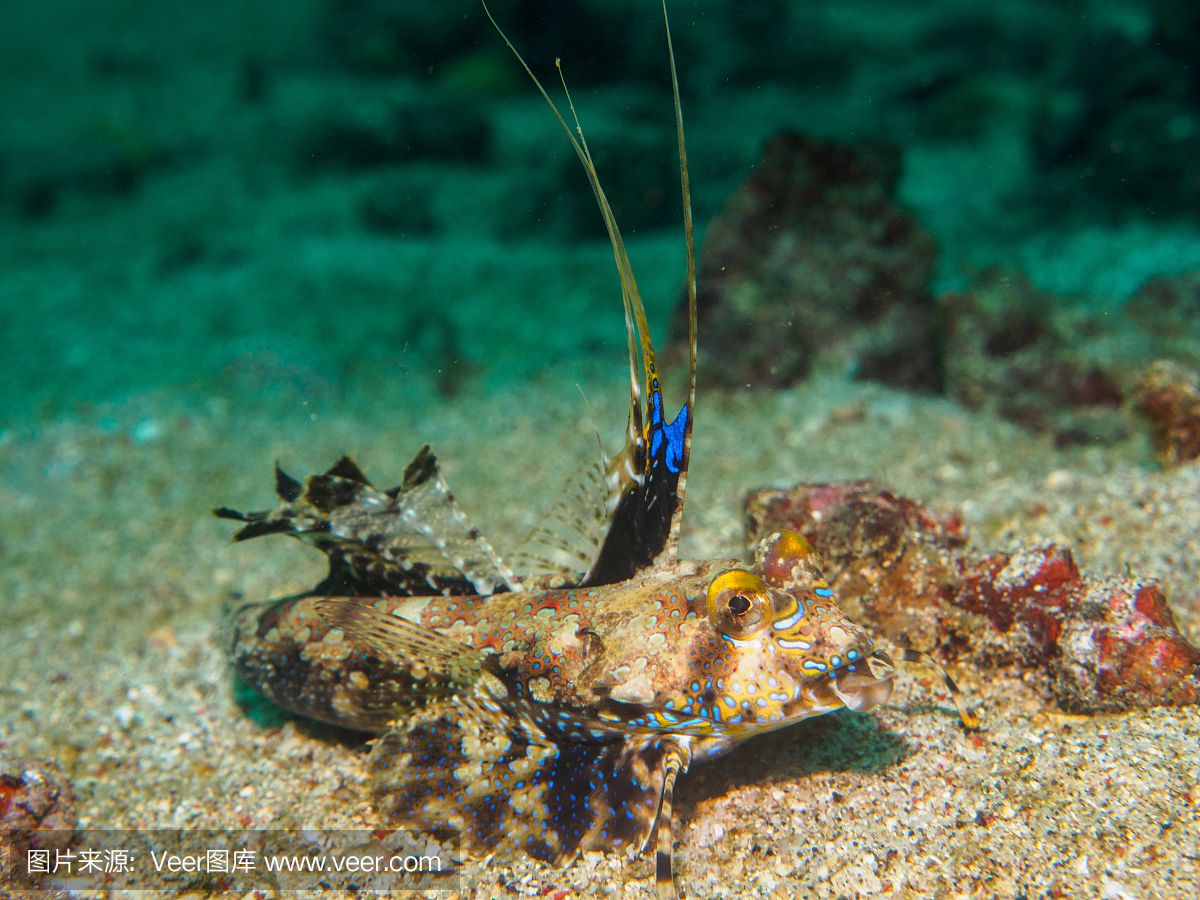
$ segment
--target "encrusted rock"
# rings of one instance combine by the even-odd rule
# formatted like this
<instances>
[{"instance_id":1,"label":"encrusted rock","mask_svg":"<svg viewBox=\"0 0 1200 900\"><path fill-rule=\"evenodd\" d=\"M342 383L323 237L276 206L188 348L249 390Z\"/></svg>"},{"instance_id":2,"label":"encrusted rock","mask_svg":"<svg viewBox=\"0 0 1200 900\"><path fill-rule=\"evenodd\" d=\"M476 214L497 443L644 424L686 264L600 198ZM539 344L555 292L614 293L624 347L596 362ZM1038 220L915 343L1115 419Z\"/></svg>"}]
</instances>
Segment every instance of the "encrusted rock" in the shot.
<instances>
[{"instance_id":1,"label":"encrusted rock","mask_svg":"<svg viewBox=\"0 0 1200 900\"><path fill-rule=\"evenodd\" d=\"M1075 595L1076 605L1057 642L1060 653L1051 660L1057 698L1065 708L1090 712L1119 711L1133 707L1200 703L1200 651L1182 639L1159 585L1126 578L1084 580Z\"/></svg>"},{"instance_id":2,"label":"encrusted rock","mask_svg":"<svg viewBox=\"0 0 1200 900\"><path fill-rule=\"evenodd\" d=\"M768 141L761 160L709 228L700 256L698 312L702 353L721 362L708 376L727 386L789 385L804 378L815 363L901 386L937 390L941 385L934 305L929 290L936 262L936 244L930 235L890 198L897 168L893 157L865 152L846 145L784 133ZM675 334L686 333L686 316L677 310Z\"/></svg>"},{"instance_id":3,"label":"encrusted rock","mask_svg":"<svg viewBox=\"0 0 1200 900\"><path fill-rule=\"evenodd\" d=\"M1169 361L1161 360L1153 364L1138 383L1137 396L1138 407L1151 419L1157 453L1164 465L1171 466L1200 457L1200 373Z\"/></svg>"},{"instance_id":4,"label":"encrusted rock","mask_svg":"<svg viewBox=\"0 0 1200 900\"><path fill-rule=\"evenodd\" d=\"M803 484L791 489L754 492L745 501L750 536L785 527L802 532L827 558L827 574L843 605L884 637L898 644L938 648L946 657L966 657L977 667L1017 664L1041 670L1056 701L1066 709L1090 714L1150 706L1200 703L1200 652L1181 636L1159 586L1130 577L1083 577L1068 549L1051 544L977 557L968 554L962 521L933 513L914 502L864 482L833 484Z\"/></svg>"},{"instance_id":5,"label":"encrusted rock","mask_svg":"<svg viewBox=\"0 0 1200 900\"><path fill-rule=\"evenodd\" d=\"M0 876L6 871L19 871L14 864L22 860L28 850L61 850L68 847L76 825L75 796L72 787L58 768L51 763L40 760L22 760L0 757Z\"/></svg>"},{"instance_id":6,"label":"encrusted rock","mask_svg":"<svg viewBox=\"0 0 1200 900\"><path fill-rule=\"evenodd\" d=\"M1114 441L1124 435L1125 425L1119 409L1125 397L1111 359L1078 339L1079 332L1094 333L1102 327L1097 321L1070 315L1062 299L1036 290L1023 276L997 268L983 273L966 291L948 293L938 297L946 315L946 393L969 409L988 409L1033 431L1052 434L1060 445Z\"/></svg>"},{"instance_id":7,"label":"encrusted rock","mask_svg":"<svg viewBox=\"0 0 1200 900\"><path fill-rule=\"evenodd\" d=\"M911 501L866 482L800 485L789 491L764 490L748 496L745 506L747 535L757 535L784 528L800 531L824 554L831 583L850 617L868 620L891 641L928 647L941 641L950 625L943 613L948 596L960 579L958 557L965 543L965 530L958 516L941 517Z\"/></svg>"}]
</instances>

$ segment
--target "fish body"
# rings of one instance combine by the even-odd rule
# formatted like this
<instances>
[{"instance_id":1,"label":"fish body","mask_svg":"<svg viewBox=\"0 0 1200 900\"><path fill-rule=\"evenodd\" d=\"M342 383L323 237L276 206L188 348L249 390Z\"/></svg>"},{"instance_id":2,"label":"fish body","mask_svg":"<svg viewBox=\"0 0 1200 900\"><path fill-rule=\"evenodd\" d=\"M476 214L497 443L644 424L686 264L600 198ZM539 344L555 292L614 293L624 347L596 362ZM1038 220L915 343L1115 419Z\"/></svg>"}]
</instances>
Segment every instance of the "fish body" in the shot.
<instances>
[{"instance_id":1,"label":"fish body","mask_svg":"<svg viewBox=\"0 0 1200 900\"><path fill-rule=\"evenodd\" d=\"M381 491L348 457L301 482L276 469L277 508L252 514L221 507L216 514L244 523L236 540L281 533L313 544L329 558L329 574L308 592L274 601L242 605L229 618L228 649L237 674L277 703L302 715L379 735L368 758L374 804L387 821L433 830L454 829L472 855L519 852L560 864L580 851L654 847L660 896L673 896L671 806L674 783L692 764L716 758L744 739L843 707L865 711L888 700L896 671L891 660L837 605L813 548L798 534L782 530L761 538L752 559L681 560L677 548L696 403L696 288L688 178L678 87L668 25L666 30L678 134L691 327L688 396L679 411L668 420L646 316L625 249L581 130L571 128L511 43L501 34L554 112L592 184L611 241L621 286L630 356L630 407L624 447L569 487L522 549L524 565L508 565L461 512L428 447L421 449L395 487ZM906 660L929 659L907 650Z\"/></svg>"},{"instance_id":2,"label":"fish body","mask_svg":"<svg viewBox=\"0 0 1200 900\"><path fill-rule=\"evenodd\" d=\"M430 630L483 657L503 689L503 699L552 707L580 720L595 719L606 733L615 724L628 733L646 732L696 738L724 748L753 734L846 705L820 686L861 670L875 652L868 632L842 615L822 579L806 590L773 590L740 560L681 561L671 568L612 585L504 593L489 595L358 598L355 616L399 617ZM301 596L280 602L247 605L236 614L230 650L238 673L286 707L326 722L368 731L383 731L395 720L395 706L383 704L380 716L358 698L363 691L378 699L389 673L388 660L372 654L370 636L357 632L357 645L337 623L336 603L326 596ZM774 605L759 629L725 633L717 621L728 612L709 615L709 593L723 578L768 590ZM425 703L430 691L417 682L399 685L395 705L414 690ZM812 552L796 534L773 535Z\"/></svg>"}]
</instances>

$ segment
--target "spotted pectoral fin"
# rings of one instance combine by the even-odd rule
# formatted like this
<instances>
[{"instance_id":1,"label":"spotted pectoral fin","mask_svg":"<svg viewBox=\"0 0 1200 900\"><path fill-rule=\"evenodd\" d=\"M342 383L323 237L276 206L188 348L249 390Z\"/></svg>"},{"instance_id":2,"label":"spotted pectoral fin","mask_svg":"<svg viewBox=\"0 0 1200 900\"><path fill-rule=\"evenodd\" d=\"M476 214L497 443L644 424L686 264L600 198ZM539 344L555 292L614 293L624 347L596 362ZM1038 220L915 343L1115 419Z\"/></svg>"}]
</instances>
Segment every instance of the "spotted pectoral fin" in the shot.
<instances>
[{"instance_id":1,"label":"spotted pectoral fin","mask_svg":"<svg viewBox=\"0 0 1200 900\"><path fill-rule=\"evenodd\" d=\"M346 598L326 597L312 601L314 609L332 628L341 630L357 655L359 671L366 673L358 685L352 676L338 693L338 714L346 721L373 723L377 730L419 708L480 687L486 656L477 650L415 623L381 611L364 601Z\"/></svg>"},{"instance_id":2,"label":"spotted pectoral fin","mask_svg":"<svg viewBox=\"0 0 1200 900\"><path fill-rule=\"evenodd\" d=\"M427 830L451 828L460 833L464 849L472 855L526 853L544 861L560 861L581 850L641 849L645 845L659 808L670 742L657 736L618 736L595 742L552 741L529 717L514 715L499 704L483 698L458 696L415 712L377 742L369 760L376 806L389 819Z\"/></svg>"},{"instance_id":3,"label":"spotted pectoral fin","mask_svg":"<svg viewBox=\"0 0 1200 900\"><path fill-rule=\"evenodd\" d=\"M309 477L303 484L276 467L276 491L283 503L273 510L245 513L223 507L215 511L216 515L245 523L235 536L238 541L269 534L286 534L319 547L329 559L329 575L313 592L346 596L406 596L451 593L487 594L520 587L515 576L461 511L440 473L434 454L425 445L406 469L402 484L387 490L376 489L353 460L345 456L324 473Z\"/></svg>"}]
</instances>

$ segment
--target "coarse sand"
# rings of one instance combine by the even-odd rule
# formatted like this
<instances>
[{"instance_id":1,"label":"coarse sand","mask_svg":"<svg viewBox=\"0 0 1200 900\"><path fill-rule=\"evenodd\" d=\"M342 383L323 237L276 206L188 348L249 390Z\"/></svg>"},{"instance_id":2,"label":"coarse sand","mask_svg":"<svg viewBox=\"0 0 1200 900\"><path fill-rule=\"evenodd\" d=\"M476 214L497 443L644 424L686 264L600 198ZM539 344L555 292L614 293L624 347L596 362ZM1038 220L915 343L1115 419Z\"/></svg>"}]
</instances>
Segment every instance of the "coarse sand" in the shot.
<instances>
[{"instance_id":1,"label":"coarse sand","mask_svg":"<svg viewBox=\"0 0 1200 900\"><path fill-rule=\"evenodd\" d=\"M278 538L231 546L229 525L210 518L213 505L263 509L272 503L270 466L277 457L293 475L308 474L350 450L379 484L391 484L423 441L431 441L463 506L503 553L549 501L577 461L596 451L593 422L612 445L623 422L620 359L589 383L590 412L571 384L547 379L448 398L406 385L316 399L300 387L142 394L95 412L95 419L7 433L0 447L5 652L0 657L0 752L11 758L41 757L57 761L75 786L82 827L369 829L376 822L363 790L365 742L353 735L295 719L234 689L222 644L221 609L232 597L269 598L309 587L323 571L320 555ZM677 802L677 879L685 896L1200 897L1200 708L1160 709L1100 717L1067 716L1050 704L1033 672L953 672L986 724L982 734L964 734L948 701L929 678L903 677L889 706L869 714L838 713L756 739L682 779ZM1132 571L1162 581L1187 635L1200 637L1196 545L1200 531L1200 467L1160 471L1141 440L1107 449L1062 451L1009 425L941 402L836 380L820 380L787 392L700 397L682 551L691 557L743 553L740 499L749 488L868 476L936 508L961 510L979 550L1053 539L1073 547L1085 572ZM652 896L652 861L592 853L559 870L527 859L467 863L465 896Z\"/></svg>"}]
</instances>

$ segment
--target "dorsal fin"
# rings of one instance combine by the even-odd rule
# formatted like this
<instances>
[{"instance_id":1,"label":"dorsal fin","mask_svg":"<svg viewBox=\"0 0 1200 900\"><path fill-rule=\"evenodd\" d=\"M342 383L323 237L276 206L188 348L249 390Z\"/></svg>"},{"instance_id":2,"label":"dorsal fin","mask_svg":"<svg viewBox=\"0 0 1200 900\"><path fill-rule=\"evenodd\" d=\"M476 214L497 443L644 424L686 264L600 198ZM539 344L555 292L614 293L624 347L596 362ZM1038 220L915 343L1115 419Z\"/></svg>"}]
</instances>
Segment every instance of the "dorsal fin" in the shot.
<instances>
[{"instance_id":1,"label":"dorsal fin","mask_svg":"<svg viewBox=\"0 0 1200 900\"><path fill-rule=\"evenodd\" d=\"M680 165L680 177L688 273L690 358L687 402L670 422L666 418L659 375L646 314L619 228L600 181L568 92L567 102L576 127L573 131L546 90L494 18L485 0L481 0L484 11L554 114L581 163L597 201L612 246L622 293L630 358L630 413L624 449L610 460L607 468L609 527L604 540L584 579L585 584L605 584L624 580L657 563L673 561L677 553L686 477L690 456L696 377L696 292L693 231L687 163L678 83L665 0L662 5L670 63Z\"/></svg>"},{"instance_id":2,"label":"dorsal fin","mask_svg":"<svg viewBox=\"0 0 1200 900\"><path fill-rule=\"evenodd\" d=\"M474 593L483 595L521 589L519 580L462 512L441 475L434 455L426 444L406 468L402 484L385 491L375 488L355 462L344 456L323 474L311 476L303 484L276 467L276 488L282 503L273 510L245 513L226 508L215 510L216 516L246 523L234 538L239 541L268 534L286 534L316 546L328 555L330 567L328 576L311 592L346 596L400 596Z\"/></svg>"}]
</instances>

